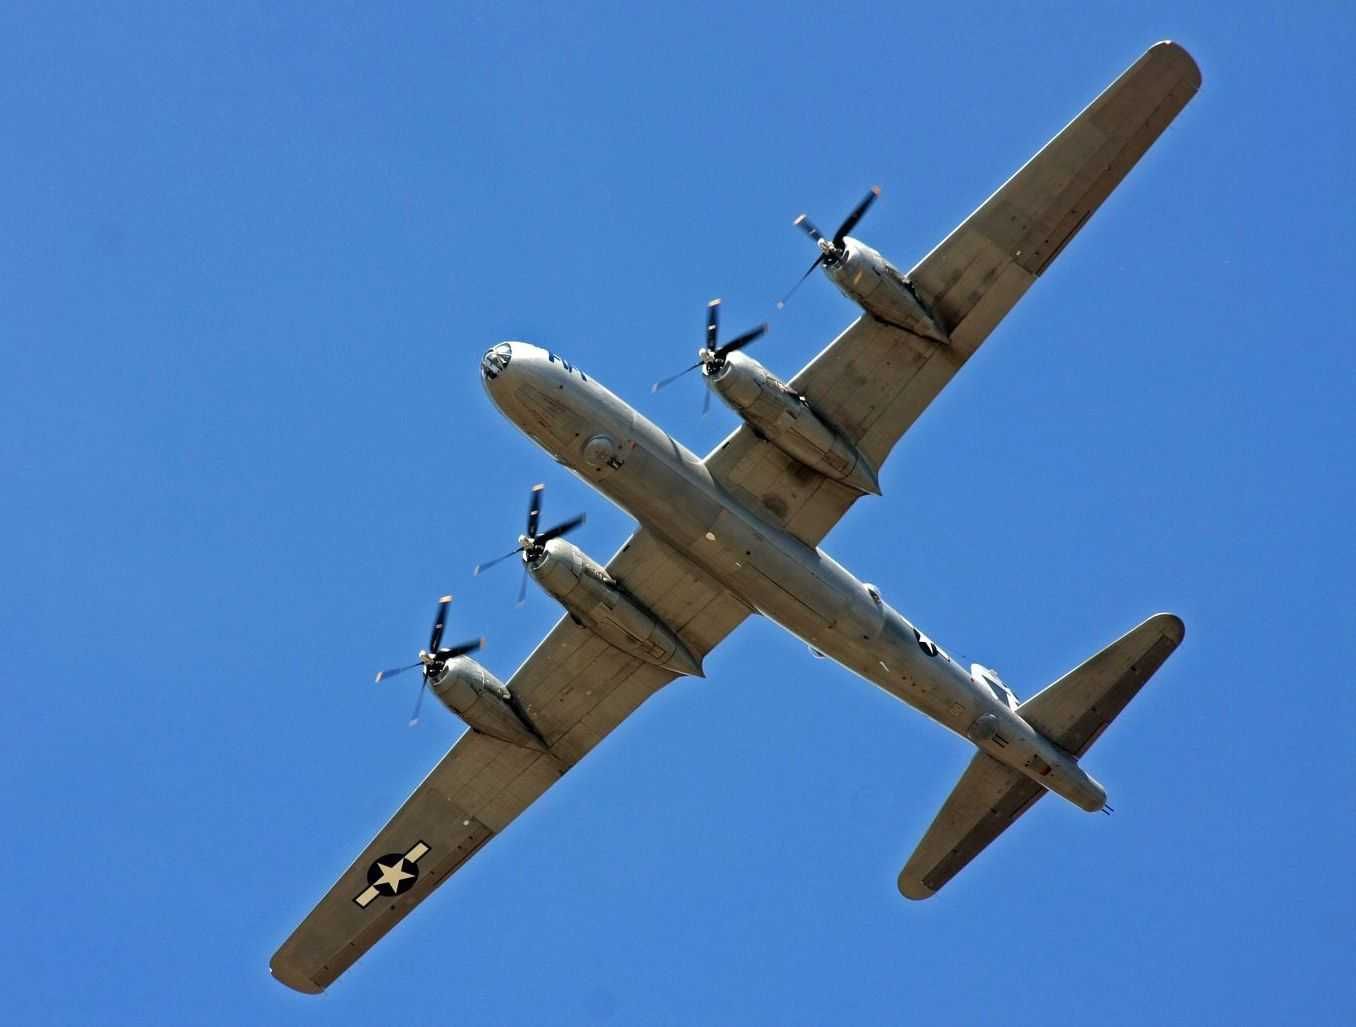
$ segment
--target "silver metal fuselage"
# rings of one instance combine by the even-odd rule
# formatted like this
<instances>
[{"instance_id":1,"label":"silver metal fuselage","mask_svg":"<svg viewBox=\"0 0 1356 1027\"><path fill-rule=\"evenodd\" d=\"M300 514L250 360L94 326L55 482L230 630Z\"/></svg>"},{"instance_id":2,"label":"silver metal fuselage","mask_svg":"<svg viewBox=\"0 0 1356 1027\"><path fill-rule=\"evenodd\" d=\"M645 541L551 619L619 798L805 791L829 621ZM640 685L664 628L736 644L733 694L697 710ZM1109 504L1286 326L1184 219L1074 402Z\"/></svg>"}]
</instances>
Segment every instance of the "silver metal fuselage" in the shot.
<instances>
[{"instance_id":1,"label":"silver metal fuselage","mask_svg":"<svg viewBox=\"0 0 1356 1027\"><path fill-rule=\"evenodd\" d=\"M878 593L828 556L755 515L711 478L702 460L588 375L556 355L532 344L513 342L496 347L502 357L494 366L481 365L486 392L503 414L556 459L622 508L672 549L764 615L827 656L975 744L984 751L1084 809L1095 812L1106 802L1105 791L1068 755L1037 733L1004 701L879 597Z\"/></svg>"}]
</instances>

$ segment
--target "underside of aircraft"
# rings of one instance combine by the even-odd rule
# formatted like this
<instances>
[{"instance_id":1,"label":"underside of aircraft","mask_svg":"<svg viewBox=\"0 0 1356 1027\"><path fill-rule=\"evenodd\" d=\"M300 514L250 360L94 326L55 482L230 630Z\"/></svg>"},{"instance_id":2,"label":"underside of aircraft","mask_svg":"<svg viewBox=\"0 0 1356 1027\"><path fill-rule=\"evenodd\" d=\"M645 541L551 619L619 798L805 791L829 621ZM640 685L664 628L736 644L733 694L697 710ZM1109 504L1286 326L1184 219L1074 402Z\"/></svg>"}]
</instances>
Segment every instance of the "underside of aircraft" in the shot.
<instances>
[{"instance_id":1,"label":"underside of aircraft","mask_svg":"<svg viewBox=\"0 0 1356 1027\"><path fill-rule=\"evenodd\" d=\"M269 968L279 981L306 994L322 991L655 692L680 676L703 676L704 656L752 613L770 618L824 655L966 739L976 750L971 762L898 876L899 891L911 900L931 897L1048 791L1091 813L1106 809L1107 791L1083 768L1081 758L1184 639L1183 621L1169 613L1153 615L1033 697L1020 701L992 669L963 665L819 546L859 497L881 495L880 468L897 442L1065 247L1200 88L1200 70L1182 46L1166 41L1151 48L907 273L852 235L879 193L873 189L830 235L802 215L796 222L819 250L805 277L821 269L862 314L801 371L785 382L747 353L761 327L721 343L718 302L708 306L706 338L692 367L741 424L704 458L695 455L571 362L548 349L520 341L497 343L481 359L483 386L496 407L549 454L634 517L639 526L605 565L565 539L583 517L542 528L542 487L530 494L525 532L509 554L566 612L507 682L470 657L479 641L442 646L451 597L440 599L428 645L415 663L378 674L378 680L418 669L422 684L469 728L275 954Z\"/></svg>"}]
</instances>

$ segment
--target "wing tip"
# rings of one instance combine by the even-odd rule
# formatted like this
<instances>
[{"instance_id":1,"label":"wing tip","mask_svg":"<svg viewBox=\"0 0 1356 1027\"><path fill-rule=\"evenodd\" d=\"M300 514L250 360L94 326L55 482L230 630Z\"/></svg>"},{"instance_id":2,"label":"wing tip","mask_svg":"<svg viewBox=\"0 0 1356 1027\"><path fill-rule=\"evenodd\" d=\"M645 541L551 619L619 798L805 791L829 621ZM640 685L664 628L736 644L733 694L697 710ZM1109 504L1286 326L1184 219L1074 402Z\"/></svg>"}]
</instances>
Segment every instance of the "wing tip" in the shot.
<instances>
[{"instance_id":1,"label":"wing tip","mask_svg":"<svg viewBox=\"0 0 1356 1027\"><path fill-rule=\"evenodd\" d=\"M1171 59L1178 65L1182 78L1191 83L1194 89L1199 90L1202 83L1202 76L1199 66L1189 51L1180 44L1172 40L1162 40L1150 47L1147 55L1162 55L1162 59Z\"/></svg>"},{"instance_id":2,"label":"wing tip","mask_svg":"<svg viewBox=\"0 0 1356 1027\"><path fill-rule=\"evenodd\" d=\"M325 990L313 981L308 976L279 953L270 960L269 969L272 976L282 984L300 993L312 995L321 993Z\"/></svg>"},{"instance_id":3,"label":"wing tip","mask_svg":"<svg viewBox=\"0 0 1356 1027\"><path fill-rule=\"evenodd\" d=\"M928 887L918 878L910 874L906 868L899 876L897 883L899 892L906 898L915 901L926 900L937 893Z\"/></svg>"},{"instance_id":4,"label":"wing tip","mask_svg":"<svg viewBox=\"0 0 1356 1027\"><path fill-rule=\"evenodd\" d=\"M1182 619L1175 614L1168 612L1155 614L1150 620L1161 631L1163 635L1171 640L1175 645L1179 645L1185 637L1185 625Z\"/></svg>"}]
</instances>

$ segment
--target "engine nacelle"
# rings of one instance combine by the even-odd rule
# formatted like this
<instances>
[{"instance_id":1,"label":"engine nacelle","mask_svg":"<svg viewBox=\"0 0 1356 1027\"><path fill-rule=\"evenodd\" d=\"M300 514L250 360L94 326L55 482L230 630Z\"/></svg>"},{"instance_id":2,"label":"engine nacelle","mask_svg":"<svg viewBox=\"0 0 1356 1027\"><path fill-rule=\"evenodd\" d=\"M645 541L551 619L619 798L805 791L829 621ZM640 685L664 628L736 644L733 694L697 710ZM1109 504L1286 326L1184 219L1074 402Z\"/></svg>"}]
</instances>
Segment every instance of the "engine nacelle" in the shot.
<instances>
[{"instance_id":1,"label":"engine nacelle","mask_svg":"<svg viewBox=\"0 0 1356 1027\"><path fill-rule=\"evenodd\" d=\"M933 313L900 271L888 262L879 252L855 239L848 238L844 240L842 255L825 265L825 271L847 298L856 303L879 320L941 343L949 342L948 335Z\"/></svg>"},{"instance_id":2,"label":"engine nacelle","mask_svg":"<svg viewBox=\"0 0 1356 1027\"><path fill-rule=\"evenodd\" d=\"M605 569L572 544L557 538L546 543L542 555L528 564L528 569L538 583L564 606L577 620L611 645L644 661L689 676L704 676L701 666L675 632L623 590Z\"/></svg>"},{"instance_id":3,"label":"engine nacelle","mask_svg":"<svg viewBox=\"0 0 1356 1027\"><path fill-rule=\"evenodd\" d=\"M709 380L724 402L769 441L804 465L833 480L839 481L865 494L880 495L880 489L875 469L859 450L819 416L806 401L755 360L740 351L726 355L723 366Z\"/></svg>"},{"instance_id":4,"label":"engine nacelle","mask_svg":"<svg viewBox=\"0 0 1356 1027\"><path fill-rule=\"evenodd\" d=\"M463 656L448 660L441 677L431 683L432 691L443 704L474 730L509 743L537 750L545 750L542 740L518 715L511 704L510 694L506 686L475 660Z\"/></svg>"}]
</instances>

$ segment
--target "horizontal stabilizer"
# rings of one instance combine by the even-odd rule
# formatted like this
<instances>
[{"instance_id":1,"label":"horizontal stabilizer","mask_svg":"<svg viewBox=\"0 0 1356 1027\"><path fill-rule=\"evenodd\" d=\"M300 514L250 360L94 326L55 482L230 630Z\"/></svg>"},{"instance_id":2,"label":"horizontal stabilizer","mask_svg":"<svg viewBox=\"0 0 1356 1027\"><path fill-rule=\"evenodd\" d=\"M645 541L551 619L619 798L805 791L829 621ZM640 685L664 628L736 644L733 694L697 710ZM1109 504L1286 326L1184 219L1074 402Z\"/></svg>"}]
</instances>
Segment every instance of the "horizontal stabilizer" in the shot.
<instances>
[{"instance_id":1,"label":"horizontal stabilizer","mask_svg":"<svg viewBox=\"0 0 1356 1027\"><path fill-rule=\"evenodd\" d=\"M1183 622L1173 614L1156 614L1017 708L1017 713L1038 732L1076 758L1080 757L1153 675L1185 636ZM933 895L1040 798L1046 790L1031 779L980 751L972 760L898 878L899 891L910 899L924 899Z\"/></svg>"},{"instance_id":2,"label":"horizontal stabilizer","mask_svg":"<svg viewBox=\"0 0 1356 1027\"><path fill-rule=\"evenodd\" d=\"M1048 687L1019 706L1017 713L1038 732L1076 758L1081 757L1106 727L1126 706L1180 643L1184 636L1184 623L1174 614L1160 613L1150 618Z\"/></svg>"},{"instance_id":3,"label":"horizontal stabilizer","mask_svg":"<svg viewBox=\"0 0 1356 1027\"><path fill-rule=\"evenodd\" d=\"M1022 774L1005 766L983 752L977 752L898 878L899 891L907 898L919 900L932 896L1045 793L1044 788Z\"/></svg>"}]
</instances>

